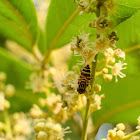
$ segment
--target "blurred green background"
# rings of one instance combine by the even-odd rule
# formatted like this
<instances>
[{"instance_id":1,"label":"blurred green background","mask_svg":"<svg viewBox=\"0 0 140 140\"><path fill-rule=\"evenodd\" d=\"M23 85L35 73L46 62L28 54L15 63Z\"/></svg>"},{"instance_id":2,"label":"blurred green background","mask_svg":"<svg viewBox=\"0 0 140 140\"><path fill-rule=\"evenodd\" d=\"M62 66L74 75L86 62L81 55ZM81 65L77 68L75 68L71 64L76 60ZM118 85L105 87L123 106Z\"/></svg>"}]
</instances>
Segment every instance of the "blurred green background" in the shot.
<instances>
[{"instance_id":1,"label":"blurred green background","mask_svg":"<svg viewBox=\"0 0 140 140\"><path fill-rule=\"evenodd\" d=\"M73 36L77 35L84 29L86 33L91 32L91 37L95 37L95 30L88 27L87 23L93 20L95 15L91 14L87 15L86 14L80 15L76 13L70 21L71 16L76 12L76 6L72 0L51 0L51 4L49 0L29 0L20 1L16 0L1 0L0 3L0 71L4 71L7 75L7 83L13 84L16 88L16 93L10 100L11 104L10 113L22 111L27 113L33 104L38 102L36 101L40 95L33 94L31 90L25 89L25 83L29 80L29 76L33 70L32 64L35 60L33 53L33 47L37 42L40 52L43 54L50 51L54 51L51 62L54 67L58 70L57 74L61 76L60 67L62 71L70 69L76 63L70 50L69 44ZM115 14L111 17L115 23L115 27L113 30L117 31L119 39L117 46L126 52L127 69L123 71L127 75L126 78L120 79L118 83L113 82L116 80L109 83L104 82L99 76L98 83L102 85L102 89L101 93L105 94L105 99L102 100L102 109L94 113L91 117L93 121L95 132L98 132L99 127L104 123L108 123L100 133L105 132L107 128L112 128L111 124L115 124L121 122L133 126L137 125L137 119L140 114L140 27L140 10L139 12L140 4L139 0L135 0L131 1L127 0L122 1L118 0L118 8ZM72 128L74 133L66 135L73 140L77 140L80 139L79 133L77 136L76 128ZM71 122L66 122L72 127ZM100 139L98 135L97 139Z\"/></svg>"}]
</instances>

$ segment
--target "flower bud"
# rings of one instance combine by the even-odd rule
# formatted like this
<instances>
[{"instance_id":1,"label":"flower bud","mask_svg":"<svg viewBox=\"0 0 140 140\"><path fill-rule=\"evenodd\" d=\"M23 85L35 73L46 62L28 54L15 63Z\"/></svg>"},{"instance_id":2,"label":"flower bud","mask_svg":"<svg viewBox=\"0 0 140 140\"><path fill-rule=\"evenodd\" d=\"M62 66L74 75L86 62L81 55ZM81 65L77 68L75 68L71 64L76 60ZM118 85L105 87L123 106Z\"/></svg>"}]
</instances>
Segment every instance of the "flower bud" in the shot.
<instances>
[{"instance_id":1,"label":"flower bud","mask_svg":"<svg viewBox=\"0 0 140 140\"><path fill-rule=\"evenodd\" d=\"M101 91L101 85L97 84L95 84L94 87L94 91L97 93Z\"/></svg>"},{"instance_id":2,"label":"flower bud","mask_svg":"<svg viewBox=\"0 0 140 140\"><path fill-rule=\"evenodd\" d=\"M0 72L0 81L2 82L6 80L6 74L4 72Z\"/></svg>"},{"instance_id":3,"label":"flower bud","mask_svg":"<svg viewBox=\"0 0 140 140\"><path fill-rule=\"evenodd\" d=\"M125 133L121 130L120 130L116 132L116 135L118 139L120 139L124 137Z\"/></svg>"},{"instance_id":4,"label":"flower bud","mask_svg":"<svg viewBox=\"0 0 140 140\"><path fill-rule=\"evenodd\" d=\"M110 130L108 131L108 135L111 139L115 137L116 137L116 131L112 130Z\"/></svg>"},{"instance_id":5,"label":"flower bud","mask_svg":"<svg viewBox=\"0 0 140 140\"><path fill-rule=\"evenodd\" d=\"M45 122L46 120L42 118L40 119L35 119L33 124L34 126L40 122Z\"/></svg>"},{"instance_id":6,"label":"flower bud","mask_svg":"<svg viewBox=\"0 0 140 140\"><path fill-rule=\"evenodd\" d=\"M122 123L120 123L116 125L117 130L124 130L125 129L125 125Z\"/></svg>"},{"instance_id":7,"label":"flower bud","mask_svg":"<svg viewBox=\"0 0 140 140\"><path fill-rule=\"evenodd\" d=\"M60 124L57 124L53 127L53 131L56 133L58 133L62 131L62 128Z\"/></svg>"},{"instance_id":8,"label":"flower bud","mask_svg":"<svg viewBox=\"0 0 140 140\"><path fill-rule=\"evenodd\" d=\"M104 74L103 77L106 82L110 82L112 80L113 76L110 74Z\"/></svg>"},{"instance_id":9,"label":"flower bud","mask_svg":"<svg viewBox=\"0 0 140 140\"><path fill-rule=\"evenodd\" d=\"M53 129L53 128L56 126L52 123L49 122L45 124L45 128L46 132Z\"/></svg>"},{"instance_id":10,"label":"flower bud","mask_svg":"<svg viewBox=\"0 0 140 140\"><path fill-rule=\"evenodd\" d=\"M57 74L56 73L56 69L54 67L50 67L49 71L51 75Z\"/></svg>"},{"instance_id":11,"label":"flower bud","mask_svg":"<svg viewBox=\"0 0 140 140\"><path fill-rule=\"evenodd\" d=\"M5 96L8 97L14 96L13 95L15 91L15 89L13 85L9 84L6 86L5 92Z\"/></svg>"},{"instance_id":12,"label":"flower bud","mask_svg":"<svg viewBox=\"0 0 140 140\"><path fill-rule=\"evenodd\" d=\"M108 73L108 69L107 68L103 68L102 71L103 74L107 74Z\"/></svg>"},{"instance_id":13,"label":"flower bud","mask_svg":"<svg viewBox=\"0 0 140 140\"><path fill-rule=\"evenodd\" d=\"M41 107L45 107L46 103L46 100L43 98L39 98L39 104Z\"/></svg>"},{"instance_id":14,"label":"flower bud","mask_svg":"<svg viewBox=\"0 0 140 140\"><path fill-rule=\"evenodd\" d=\"M37 123L35 126L34 124L34 128L35 132L43 131L45 127L45 123L44 122L41 122Z\"/></svg>"},{"instance_id":15,"label":"flower bud","mask_svg":"<svg viewBox=\"0 0 140 140\"><path fill-rule=\"evenodd\" d=\"M10 102L6 100L5 99L4 105L5 109L9 109L10 107Z\"/></svg>"},{"instance_id":16,"label":"flower bud","mask_svg":"<svg viewBox=\"0 0 140 140\"><path fill-rule=\"evenodd\" d=\"M40 131L37 135L37 140L47 140L47 133L43 131Z\"/></svg>"}]
</instances>

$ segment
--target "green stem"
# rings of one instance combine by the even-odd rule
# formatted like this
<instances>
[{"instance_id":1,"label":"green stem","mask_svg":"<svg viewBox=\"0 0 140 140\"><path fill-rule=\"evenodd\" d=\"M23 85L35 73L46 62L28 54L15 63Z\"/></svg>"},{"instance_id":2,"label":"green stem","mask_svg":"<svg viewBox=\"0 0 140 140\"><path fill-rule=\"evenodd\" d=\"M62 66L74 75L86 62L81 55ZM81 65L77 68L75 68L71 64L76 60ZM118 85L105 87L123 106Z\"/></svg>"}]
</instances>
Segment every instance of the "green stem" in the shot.
<instances>
[{"instance_id":1,"label":"green stem","mask_svg":"<svg viewBox=\"0 0 140 140\"><path fill-rule=\"evenodd\" d=\"M80 140L87 140L87 130L88 120L90 113L90 102L88 98L87 99L86 109L85 116L83 127L82 139ZM91 72L91 76L92 78L90 82L91 88L91 92L93 90L93 86L95 79L96 64L96 63L98 55L98 53L95 57L96 62L95 60L95 62L92 62Z\"/></svg>"},{"instance_id":2,"label":"green stem","mask_svg":"<svg viewBox=\"0 0 140 140\"><path fill-rule=\"evenodd\" d=\"M135 136L140 133L140 130L136 130L136 131L128 135L124 136L121 140L127 140L131 138L133 136Z\"/></svg>"},{"instance_id":3,"label":"green stem","mask_svg":"<svg viewBox=\"0 0 140 140\"><path fill-rule=\"evenodd\" d=\"M135 45L137 46L134 46L123 51L126 53L127 53L138 50L139 48L140 50L140 45Z\"/></svg>"},{"instance_id":4,"label":"green stem","mask_svg":"<svg viewBox=\"0 0 140 140\"><path fill-rule=\"evenodd\" d=\"M87 98L87 103L86 108L85 117L83 127L82 140L86 140L87 138L87 129L88 121L90 110L90 102Z\"/></svg>"},{"instance_id":5,"label":"green stem","mask_svg":"<svg viewBox=\"0 0 140 140\"><path fill-rule=\"evenodd\" d=\"M90 113L90 102L88 98L87 97L87 102L86 106L85 117L83 125L83 131L81 140L87 140L87 130L88 120ZM91 76L92 78L90 82L91 88L91 93L93 90L95 79L96 65L98 54L96 54L95 58L95 62L92 62L91 72ZM97 10L96 15L98 18L100 15L100 8L101 7L97 6ZM97 38L98 38L101 36L97 34Z\"/></svg>"},{"instance_id":6,"label":"green stem","mask_svg":"<svg viewBox=\"0 0 140 140\"><path fill-rule=\"evenodd\" d=\"M5 129L8 134L12 136L11 123L9 118L8 111L6 110L2 113L4 113L4 118L6 126L6 128Z\"/></svg>"}]
</instances>

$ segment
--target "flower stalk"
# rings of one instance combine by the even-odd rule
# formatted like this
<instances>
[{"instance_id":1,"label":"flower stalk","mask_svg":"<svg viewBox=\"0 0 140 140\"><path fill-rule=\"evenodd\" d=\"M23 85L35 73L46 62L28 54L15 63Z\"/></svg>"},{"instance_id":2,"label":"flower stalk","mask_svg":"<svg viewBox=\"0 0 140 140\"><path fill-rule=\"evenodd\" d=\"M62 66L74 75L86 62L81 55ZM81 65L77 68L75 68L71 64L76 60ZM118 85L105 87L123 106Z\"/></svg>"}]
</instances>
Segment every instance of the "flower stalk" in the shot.
<instances>
[{"instance_id":1,"label":"flower stalk","mask_svg":"<svg viewBox=\"0 0 140 140\"><path fill-rule=\"evenodd\" d=\"M10 119L9 118L8 111L6 110L4 110L3 114L4 112L4 118L6 126L5 131L6 129L7 135L8 133L11 137L12 136L12 132Z\"/></svg>"},{"instance_id":2,"label":"flower stalk","mask_svg":"<svg viewBox=\"0 0 140 140\"><path fill-rule=\"evenodd\" d=\"M87 131L88 121L90 113L90 101L87 97L87 102L86 106L85 117L83 125L82 139L80 140L87 140ZM98 54L96 54L95 58L95 62L92 62L91 71L91 76L92 78L90 82L91 88L91 93L93 90L95 78L96 66L96 65ZM100 8L101 7L97 6L97 10L96 15L98 18L100 15ZM97 38L98 38L101 36L97 34Z\"/></svg>"}]
</instances>

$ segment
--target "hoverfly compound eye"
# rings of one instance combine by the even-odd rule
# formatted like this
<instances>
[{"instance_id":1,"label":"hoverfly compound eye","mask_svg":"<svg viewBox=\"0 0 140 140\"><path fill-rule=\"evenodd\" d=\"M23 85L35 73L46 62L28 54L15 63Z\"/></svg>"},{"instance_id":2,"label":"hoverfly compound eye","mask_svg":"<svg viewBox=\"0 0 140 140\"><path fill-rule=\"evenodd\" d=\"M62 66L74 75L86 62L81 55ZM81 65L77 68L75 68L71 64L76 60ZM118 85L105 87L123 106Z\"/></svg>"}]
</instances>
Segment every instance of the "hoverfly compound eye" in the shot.
<instances>
[{"instance_id":1,"label":"hoverfly compound eye","mask_svg":"<svg viewBox=\"0 0 140 140\"><path fill-rule=\"evenodd\" d=\"M90 73L90 69L89 65L86 65L82 70L80 76L78 80L78 86L77 90L79 94L83 94L86 92L86 88L89 86L90 78L91 80Z\"/></svg>"}]
</instances>

